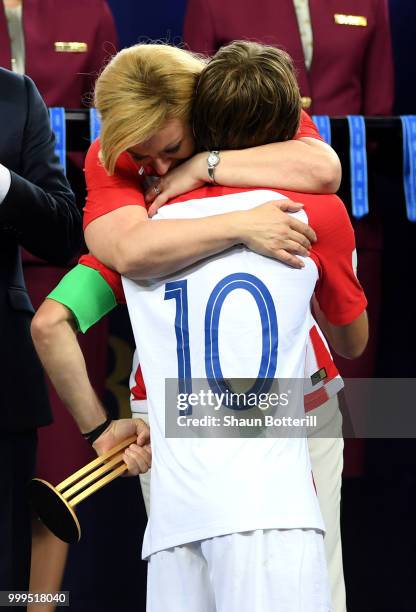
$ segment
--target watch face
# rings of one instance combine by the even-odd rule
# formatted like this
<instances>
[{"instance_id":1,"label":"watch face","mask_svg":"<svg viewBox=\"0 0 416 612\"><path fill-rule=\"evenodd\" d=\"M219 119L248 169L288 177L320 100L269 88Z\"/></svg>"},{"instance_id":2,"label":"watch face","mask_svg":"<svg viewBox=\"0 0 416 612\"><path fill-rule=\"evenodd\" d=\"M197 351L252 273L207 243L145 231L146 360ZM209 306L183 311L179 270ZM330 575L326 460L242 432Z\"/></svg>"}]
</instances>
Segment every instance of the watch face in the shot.
<instances>
[{"instance_id":1,"label":"watch face","mask_svg":"<svg viewBox=\"0 0 416 612\"><path fill-rule=\"evenodd\" d=\"M210 166L215 166L217 165L219 161L219 157L217 153L213 152L210 152L209 157L208 155L207 161Z\"/></svg>"}]
</instances>

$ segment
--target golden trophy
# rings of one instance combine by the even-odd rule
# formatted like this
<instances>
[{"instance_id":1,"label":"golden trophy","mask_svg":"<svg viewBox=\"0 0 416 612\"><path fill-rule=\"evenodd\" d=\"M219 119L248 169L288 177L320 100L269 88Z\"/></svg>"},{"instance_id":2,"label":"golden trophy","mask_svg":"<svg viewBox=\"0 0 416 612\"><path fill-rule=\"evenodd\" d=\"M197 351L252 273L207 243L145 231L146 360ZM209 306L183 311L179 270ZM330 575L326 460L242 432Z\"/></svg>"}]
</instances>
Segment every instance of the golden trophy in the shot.
<instances>
[{"instance_id":1,"label":"golden trophy","mask_svg":"<svg viewBox=\"0 0 416 612\"><path fill-rule=\"evenodd\" d=\"M81 536L81 527L74 510L75 506L104 486L125 472L128 468L122 458L124 449L136 441L137 436L132 436L100 456L64 480L55 487L46 481L36 478L31 481L30 488L32 505L42 521L50 531L63 541L69 543L77 543Z\"/></svg>"}]
</instances>

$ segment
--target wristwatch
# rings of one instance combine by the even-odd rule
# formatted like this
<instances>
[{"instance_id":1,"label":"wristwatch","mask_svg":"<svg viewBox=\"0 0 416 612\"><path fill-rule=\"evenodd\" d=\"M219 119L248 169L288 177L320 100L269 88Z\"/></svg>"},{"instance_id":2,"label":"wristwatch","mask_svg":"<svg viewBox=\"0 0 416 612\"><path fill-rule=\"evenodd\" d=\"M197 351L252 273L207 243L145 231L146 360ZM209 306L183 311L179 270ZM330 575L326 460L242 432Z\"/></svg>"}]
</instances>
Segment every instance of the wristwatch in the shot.
<instances>
[{"instance_id":1,"label":"wristwatch","mask_svg":"<svg viewBox=\"0 0 416 612\"><path fill-rule=\"evenodd\" d=\"M215 169L218 164L219 164L220 160L219 151L211 151L208 156L207 159L208 169L208 175L210 182L214 184L216 183L215 178Z\"/></svg>"}]
</instances>

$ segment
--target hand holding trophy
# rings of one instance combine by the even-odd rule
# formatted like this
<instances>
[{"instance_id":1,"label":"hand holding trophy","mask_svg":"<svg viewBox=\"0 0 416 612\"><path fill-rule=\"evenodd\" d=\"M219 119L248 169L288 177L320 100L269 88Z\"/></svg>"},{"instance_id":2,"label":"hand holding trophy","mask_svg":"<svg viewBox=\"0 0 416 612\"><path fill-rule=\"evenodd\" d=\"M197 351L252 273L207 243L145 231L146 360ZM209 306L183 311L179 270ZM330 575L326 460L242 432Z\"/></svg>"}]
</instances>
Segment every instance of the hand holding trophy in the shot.
<instances>
[{"instance_id":1,"label":"hand holding trophy","mask_svg":"<svg viewBox=\"0 0 416 612\"><path fill-rule=\"evenodd\" d=\"M75 543L79 541L81 534L81 528L74 510L75 506L95 492L122 474L134 476L147 472L151 465L150 430L146 423L140 419L121 419L109 422L108 426L92 444L99 457L64 480L55 487L46 481L36 478L30 483L32 503L41 520L57 537L66 542Z\"/></svg>"}]
</instances>

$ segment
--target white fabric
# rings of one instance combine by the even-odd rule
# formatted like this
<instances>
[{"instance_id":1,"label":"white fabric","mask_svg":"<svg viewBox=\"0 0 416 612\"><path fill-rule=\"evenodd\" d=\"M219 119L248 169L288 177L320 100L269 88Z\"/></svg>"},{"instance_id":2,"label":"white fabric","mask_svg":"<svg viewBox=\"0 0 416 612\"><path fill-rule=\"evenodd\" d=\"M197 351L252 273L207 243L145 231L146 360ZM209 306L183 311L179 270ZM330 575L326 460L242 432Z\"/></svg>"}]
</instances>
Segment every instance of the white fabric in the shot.
<instances>
[{"instance_id":1,"label":"white fabric","mask_svg":"<svg viewBox=\"0 0 416 612\"><path fill-rule=\"evenodd\" d=\"M310 11L309 4L309 0L293 0L298 24L299 32L303 49L306 68L309 70L311 66L313 53L313 36Z\"/></svg>"},{"instance_id":2,"label":"white fabric","mask_svg":"<svg viewBox=\"0 0 416 612\"><path fill-rule=\"evenodd\" d=\"M175 324L176 300L164 298L166 281L186 280L189 306L189 330L192 371L193 378L205 378L204 347L204 315L209 295L217 283L226 276L243 271L261 280L268 288L274 303L280 331L277 364L278 377L303 379L306 347L310 323L309 303L318 275L313 259L307 258L303 270L297 270L239 247L210 258L168 278L138 282L122 279L147 391L153 450L151 485L151 512L143 547L143 557L167 548L228 533L277 528L297 528L324 529L312 479L306 438L240 439L174 439L165 437L165 379L177 376L178 364ZM258 309L248 291L237 289L224 300L219 327L221 365L224 378L257 378L260 359L261 330ZM158 218L199 217L222 213L226 210L248 209L279 196L274 192L259 190L176 204L162 208ZM291 402L293 416L303 417L303 393L294 393ZM302 210L294 216L307 222L307 215Z\"/></svg>"},{"instance_id":3,"label":"white fabric","mask_svg":"<svg viewBox=\"0 0 416 612\"><path fill-rule=\"evenodd\" d=\"M312 384L311 377L325 365L317 354L309 336L307 344L304 377L305 410L309 410L323 404L329 399L335 396L344 386L343 380L338 373L332 377L330 376L318 382ZM137 350L134 350L132 369L130 376L129 385L131 391L130 396L130 401L132 412L139 414L148 413L147 401L142 399L140 400L135 398L134 389L136 385L136 381L135 377L139 364ZM328 357L333 361L329 345L323 333L311 315L311 331L315 328L327 351Z\"/></svg>"},{"instance_id":4,"label":"white fabric","mask_svg":"<svg viewBox=\"0 0 416 612\"><path fill-rule=\"evenodd\" d=\"M281 530L257 531L241 534L237 533L190 544L159 552L151 556L148 567L147 598L147 612L331 612L322 534L312 530Z\"/></svg>"},{"instance_id":5,"label":"white fabric","mask_svg":"<svg viewBox=\"0 0 416 612\"><path fill-rule=\"evenodd\" d=\"M9 169L0 163L0 204L2 203L8 192L10 188L11 180L11 175Z\"/></svg>"},{"instance_id":6,"label":"white fabric","mask_svg":"<svg viewBox=\"0 0 416 612\"><path fill-rule=\"evenodd\" d=\"M346 596L343 569L342 548L340 524L340 511L343 457L342 418L339 408L337 396L329 400L323 405L308 414L318 416L319 427L308 439L308 443L313 474L319 502L325 525L325 533L324 544L329 576L332 604L334 612L346 612Z\"/></svg>"},{"instance_id":7,"label":"white fabric","mask_svg":"<svg viewBox=\"0 0 416 612\"><path fill-rule=\"evenodd\" d=\"M9 36L11 53L11 69L18 74L25 74L25 43L23 27L22 9L23 9L22 5L11 7L5 5L4 8L6 17Z\"/></svg>"},{"instance_id":8,"label":"white fabric","mask_svg":"<svg viewBox=\"0 0 416 612\"><path fill-rule=\"evenodd\" d=\"M148 413L147 403L146 399L142 400L138 400L131 396L130 400L130 404L132 412L134 415L138 415L134 418L143 418L142 415Z\"/></svg>"}]
</instances>

